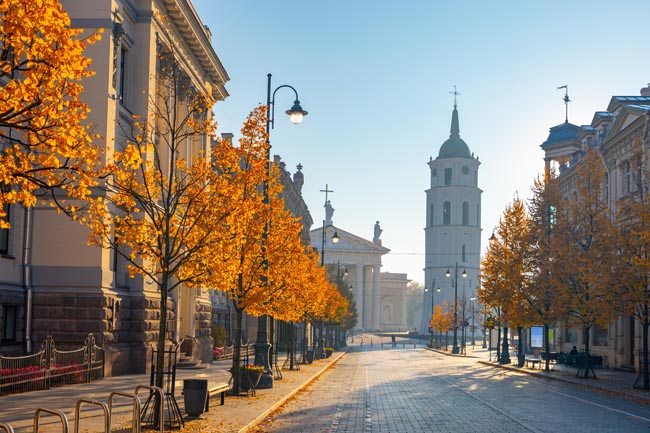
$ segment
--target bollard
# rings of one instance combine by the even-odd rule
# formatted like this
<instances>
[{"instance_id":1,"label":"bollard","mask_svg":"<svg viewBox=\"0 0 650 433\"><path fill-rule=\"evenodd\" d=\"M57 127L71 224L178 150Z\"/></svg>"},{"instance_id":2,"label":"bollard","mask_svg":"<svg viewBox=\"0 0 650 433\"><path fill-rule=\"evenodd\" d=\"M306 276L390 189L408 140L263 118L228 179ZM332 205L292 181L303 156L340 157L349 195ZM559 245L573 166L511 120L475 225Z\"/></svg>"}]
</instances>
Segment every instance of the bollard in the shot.
<instances>
[{"instance_id":1,"label":"bollard","mask_svg":"<svg viewBox=\"0 0 650 433\"><path fill-rule=\"evenodd\" d=\"M2 429L7 433L14 433L14 430L10 424L8 424L0 423L0 429Z\"/></svg>"}]
</instances>

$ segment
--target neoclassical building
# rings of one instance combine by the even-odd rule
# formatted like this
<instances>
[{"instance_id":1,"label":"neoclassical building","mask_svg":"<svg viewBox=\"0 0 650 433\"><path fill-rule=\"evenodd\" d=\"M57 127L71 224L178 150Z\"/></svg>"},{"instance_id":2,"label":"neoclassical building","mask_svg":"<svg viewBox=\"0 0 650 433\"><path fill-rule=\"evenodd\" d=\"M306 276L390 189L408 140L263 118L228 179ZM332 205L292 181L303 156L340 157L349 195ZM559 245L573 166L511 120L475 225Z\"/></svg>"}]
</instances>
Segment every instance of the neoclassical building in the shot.
<instances>
[{"instance_id":1,"label":"neoclassical building","mask_svg":"<svg viewBox=\"0 0 650 433\"><path fill-rule=\"evenodd\" d=\"M426 333L432 313L432 305L441 305L446 301L450 306L455 302L456 287L460 306L462 299L468 300L476 294L480 264L481 212L481 190L478 186L478 171L480 163L464 140L460 137L459 116L456 103L454 103L449 138L441 145L437 158L430 158L428 163L430 171L430 188L426 190L425 259L424 275L425 289L420 333ZM446 276L449 270L450 277Z\"/></svg>"},{"instance_id":2,"label":"neoclassical building","mask_svg":"<svg viewBox=\"0 0 650 433\"><path fill-rule=\"evenodd\" d=\"M579 163L587 147L599 152L606 169L606 173L602 182L602 193L613 215L620 200L635 200L639 177L645 175L640 171L635 169L634 143L640 142L646 159L650 153L650 86L641 89L640 95L620 96L612 96L605 111L595 111L590 124L577 126L568 122L550 128L549 137L541 144L546 167L553 167L559 173L558 178L561 185L568 185L574 171L574 167ZM626 368L639 370L639 349L643 347L641 327L633 317L620 317L605 327L594 326L590 331L591 353L603 356L604 365L610 368ZM574 344L580 348L584 344L582 330L558 324L552 342L555 350L568 352Z\"/></svg>"},{"instance_id":3,"label":"neoclassical building","mask_svg":"<svg viewBox=\"0 0 650 433\"><path fill-rule=\"evenodd\" d=\"M151 346L156 342L160 297L155 285L140 277L130 278L125 262L111 250L87 246L87 230L51 208L38 205L31 213L13 205L10 210L11 230L0 233L0 354L37 351L46 335L52 335L58 345L81 345L89 332L106 348L106 375L143 372L147 369ZM89 2L62 0L63 8L71 15L71 26L93 32L103 28L103 38L86 50L86 55L91 58L94 76L84 81L85 91L82 97L91 109L88 121L102 137L106 155L111 155L114 149L124 144L121 127L128 127L134 113L146 118L150 111L160 66L160 52L173 43L178 50L183 77L197 91L210 93L217 102L229 96L224 84L230 79L211 43L211 34L201 21L189 0L154 0L147 2L128 0L96 0ZM173 297L169 339L175 341L184 338L189 341L192 354L205 360L211 359L210 300L206 290L183 287ZM187 145L186 154L190 157L210 148L207 136ZM161 17L168 18L170 32L163 31Z\"/></svg>"},{"instance_id":4,"label":"neoclassical building","mask_svg":"<svg viewBox=\"0 0 650 433\"><path fill-rule=\"evenodd\" d=\"M322 226L311 231L312 245L320 254L324 254L325 265L336 266L349 283L353 289L357 312L357 325L354 329L372 331L393 331L406 330L406 286L408 282L406 274L381 272L381 256L391 251L381 245L379 222L375 224L373 241L367 240L333 225L332 210L327 212ZM336 231L339 238L337 243L333 242L332 237ZM325 242L323 251L323 227L325 227Z\"/></svg>"}]
</instances>

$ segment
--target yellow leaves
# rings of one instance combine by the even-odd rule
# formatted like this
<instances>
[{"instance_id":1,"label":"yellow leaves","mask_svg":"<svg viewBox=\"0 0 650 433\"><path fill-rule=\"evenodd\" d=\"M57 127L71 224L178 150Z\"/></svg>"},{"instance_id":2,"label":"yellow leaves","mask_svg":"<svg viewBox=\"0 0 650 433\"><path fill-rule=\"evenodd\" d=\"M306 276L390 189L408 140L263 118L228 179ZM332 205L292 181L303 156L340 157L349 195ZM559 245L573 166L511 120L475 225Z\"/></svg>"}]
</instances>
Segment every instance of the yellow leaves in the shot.
<instances>
[{"instance_id":1,"label":"yellow leaves","mask_svg":"<svg viewBox=\"0 0 650 433\"><path fill-rule=\"evenodd\" d=\"M63 186L75 183L79 185L66 190L73 198L88 195L88 189L96 184L94 169L98 152L87 130L80 123L87 117L88 107L78 99L82 89L81 80L93 74L88 68L89 60L83 56L83 45L77 38L81 30L69 28L69 18L57 0L40 0L36 2L8 0L0 2L0 46L8 55L0 56L0 70L5 79L0 89L0 128L11 133L4 136L7 146L0 151L0 166L4 167L3 182L21 189L22 195L0 197L0 205L11 203L22 203L29 206L34 203L33 193L36 188ZM100 35L92 35L89 39L94 42Z\"/></svg>"}]
</instances>

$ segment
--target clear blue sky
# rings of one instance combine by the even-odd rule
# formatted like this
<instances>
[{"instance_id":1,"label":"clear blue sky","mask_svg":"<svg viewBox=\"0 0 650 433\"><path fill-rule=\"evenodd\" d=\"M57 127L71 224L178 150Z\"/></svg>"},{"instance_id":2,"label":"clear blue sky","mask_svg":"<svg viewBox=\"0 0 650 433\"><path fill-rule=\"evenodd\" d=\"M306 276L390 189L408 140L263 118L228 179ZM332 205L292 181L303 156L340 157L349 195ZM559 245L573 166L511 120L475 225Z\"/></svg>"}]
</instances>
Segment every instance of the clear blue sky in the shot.
<instances>
[{"instance_id":1,"label":"clear blue sky","mask_svg":"<svg viewBox=\"0 0 650 433\"><path fill-rule=\"evenodd\" d=\"M293 103L293 93L283 88L276 94L276 127L271 133L272 154L280 154L292 173L300 162L305 176L303 195L318 228L324 217L324 194L319 191L329 184L336 226L371 240L375 221L381 221L383 245L393 250L384 258L382 271L407 273L410 279L423 282L424 253L425 191L429 186L429 156L437 157L440 145L448 138L454 98L448 93L457 85L461 136L480 160L479 185L482 190L482 249L515 191L527 198L534 178L543 170L543 153L538 146L547 138L550 127L564 122L563 91L555 89L568 83L570 96L569 122L588 125L595 111L606 109L611 95L636 95L650 80L649 31L650 1L536 1L338 0L297 2L284 0L192 0L197 12L212 31L213 45L232 80L226 86L231 96L214 107L220 132L233 132L237 137L244 118L253 107L266 101L266 73L273 73L273 87L288 83L297 89L303 108L310 112L302 125L292 125L282 113Z\"/></svg>"}]
</instances>

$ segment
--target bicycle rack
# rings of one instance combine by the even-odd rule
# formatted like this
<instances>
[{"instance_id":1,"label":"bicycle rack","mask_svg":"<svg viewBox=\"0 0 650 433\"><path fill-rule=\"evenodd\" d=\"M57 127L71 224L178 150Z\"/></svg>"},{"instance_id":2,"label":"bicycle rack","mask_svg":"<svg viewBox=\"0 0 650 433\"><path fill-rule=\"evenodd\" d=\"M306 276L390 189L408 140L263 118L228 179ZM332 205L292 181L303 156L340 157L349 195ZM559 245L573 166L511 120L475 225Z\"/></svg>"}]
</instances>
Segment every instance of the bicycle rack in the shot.
<instances>
[{"instance_id":1,"label":"bicycle rack","mask_svg":"<svg viewBox=\"0 0 650 433\"><path fill-rule=\"evenodd\" d=\"M99 406L101 407L104 413L104 433L110 433L110 415L108 407L105 403L101 402L91 399L81 399L77 401L75 409L75 422L74 433L79 433L80 415L80 411L82 404L87 404Z\"/></svg>"},{"instance_id":2,"label":"bicycle rack","mask_svg":"<svg viewBox=\"0 0 650 433\"><path fill-rule=\"evenodd\" d=\"M160 400L159 428L160 433L164 433L164 409L165 397L164 392L161 388L156 386L138 385L135 390L136 396L140 390L144 389L148 389L150 393L150 397L153 392L159 394ZM147 405L150 400L150 398L147 401Z\"/></svg>"},{"instance_id":3,"label":"bicycle rack","mask_svg":"<svg viewBox=\"0 0 650 433\"><path fill-rule=\"evenodd\" d=\"M141 406L141 402L137 394L133 394L118 392L113 392L109 395L108 402L108 409L112 420L112 413L113 401L114 397L119 396L130 398L133 400L132 425L132 433L140 433L141 429L140 416ZM110 425L109 430L110 432Z\"/></svg>"},{"instance_id":4,"label":"bicycle rack","mask_svg":"<svg viewBox=\"0 0 650 433\"><path fill-rule=\"evenodd\" d=\"M69 428L67 419L64 413L60 411L52 410L44 408L39 408L35 411L33 427L33 432L39 432L40 415L42 412L57 416L61 421L63 429L63 433L68 433Z\"/></svg>"},{"instance_id":5,"label":"bicycle rack","mask_svg":"<svg viewBox=\"0 0 650 433\"><path fill-rule=\"evenodd\" d=\"M0 429L2 429L7 433L14 433L14 430L10 424L8 424L0 423Z\"/></svg>"}]
</instances>

